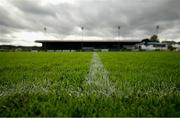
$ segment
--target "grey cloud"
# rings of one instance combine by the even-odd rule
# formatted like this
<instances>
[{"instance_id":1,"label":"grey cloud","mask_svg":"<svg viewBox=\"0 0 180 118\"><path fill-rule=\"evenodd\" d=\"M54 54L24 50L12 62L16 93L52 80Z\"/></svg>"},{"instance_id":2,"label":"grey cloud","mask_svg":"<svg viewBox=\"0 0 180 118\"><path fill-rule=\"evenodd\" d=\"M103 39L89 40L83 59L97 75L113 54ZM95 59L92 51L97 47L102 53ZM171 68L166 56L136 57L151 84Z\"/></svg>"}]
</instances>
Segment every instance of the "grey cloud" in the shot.
<instances>
[{"instance_id":1,"label":"grey cloud","mask_svg":"<svg viewBox=\"0 0 180 118\"><path fill-rule=\"evenodd\" d=\"M52 15L54 16L55 14L53 10L52 11L52 7L48 6L43 6L38 3L38 1L34 0L11 0L11 3L22 11L27 13L27 14L42 15Z\"/></svg>"},{"instance_id":2,"label":"grey cloud","mask_svg":"<svg viewBox=\"0 0 180 118\"><path fill-rule=\"evenodd\" d=\"M167 38L179 38L178 33L179 33L180 13L180 0L125 0L127 1L121 0L77 0L76 4L62 3L54 5L46 5L42 6L38 1L32 0L10 0L10 4L14 7L18 9L20 13L17 16L15 11L8 11L2 7L0 7L0 16L1 14L0 25L4 27L0 29L2 32L8 31L9 29L13 30L18 29L32 31L43 31L43 27L47 27L48 33L54 33L60 36L76 35L80 35L80 27L84 25L86 36L112 37L117 35L117 26L121 25L121 37L136 37L143 38L145 36L149 36L155 33L155 29L156 25L160 25L160 33L162 34L168 30L174 31L174 36L167 35ZM14 15L8 15L9 12L14 12ZM139 37L137 32L140 32ZM79 30L76 29L79 27Z\"/></svg>"},{"instance_id":3,"label":"grey cloud","mask_svg":"<svg viewBox=\"0 0 180 118\"><path fill-rule=\"evenodd\" d=\"M8 11L1 7L0 8L0 17L1 15L0 22L1 28L4 27L2 28L6 27L7 29L10 28L14 27L15 29L19 24L14 20L12 20L14 19L10 16Z\"/></svg>"},{"instance_id":4,"label":"grey cloud","mask_svg":"<svg viewBox=\"0 0 180 118\"><path fill-rule=\"evenodd\" d=\"M0 41L4 43L9 43L13 41L15 39L9 39L5 38L7 39L1 38L0 37Z\"/></svg>"}]
</instances>

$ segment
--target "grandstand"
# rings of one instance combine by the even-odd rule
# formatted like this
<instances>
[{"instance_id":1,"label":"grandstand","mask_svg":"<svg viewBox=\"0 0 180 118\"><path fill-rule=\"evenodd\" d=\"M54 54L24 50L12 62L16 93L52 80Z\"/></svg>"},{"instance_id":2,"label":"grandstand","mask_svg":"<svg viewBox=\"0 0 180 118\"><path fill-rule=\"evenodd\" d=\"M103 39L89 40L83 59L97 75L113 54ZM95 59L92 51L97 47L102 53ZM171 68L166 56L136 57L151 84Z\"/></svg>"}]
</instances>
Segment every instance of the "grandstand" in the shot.
<instances>
[{"instance_id":1,"label":"grandstand","mask_svg":"<svg viewBox=\"0 0 180 118\"><path fill-rule=\"evenodd\" d=\"M123 50L127 48L129 49L133 48L136 44L140 43L142 41L132 40L83 40L85 41L79 40L37 40L34 42L41 43L42 43L42 50L74 50L78 51L82 50L86 51L101 50L105 49L110 51L117 50Z\"/></svg>"}]
</instances>

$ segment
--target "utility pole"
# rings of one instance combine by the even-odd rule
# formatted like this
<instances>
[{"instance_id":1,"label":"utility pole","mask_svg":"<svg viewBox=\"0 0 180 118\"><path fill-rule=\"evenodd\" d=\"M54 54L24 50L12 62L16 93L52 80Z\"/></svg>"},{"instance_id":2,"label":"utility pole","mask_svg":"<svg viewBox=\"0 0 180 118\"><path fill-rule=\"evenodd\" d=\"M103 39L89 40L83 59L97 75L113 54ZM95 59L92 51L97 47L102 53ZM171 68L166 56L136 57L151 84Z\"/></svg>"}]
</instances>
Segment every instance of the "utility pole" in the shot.
<instances>
[{"instance_id":1,"label":"utility pole","mask_svg":"<svg viewBox=\"0 0 180 118\"><path fill-rule=\"evenodd\" d=\"M120 40L120 31L121 27L119 25L118 27L118 40ZM120 51L121 46L119 42L118 41L119 49Z\"/></svg>"},{"instance_id":2,"label":"utility pole","mask_svg":"<svg viewBox=\"0 0 180 118\"><path fill-rule=\"evenodd\" d=\"M48 36L46 35L47 33L47 28L45 26L44 29L45 36ZM44 44L45 51L47 51L46 40Z\"/></svg>"},{"instance_id":3,"label":"utility pole","mask_svg":"<svg viewBox=\"0 0 180 118\"><path fill-rule=\"evenodd\" d=\"M160 29L159 25L156 26L156 31L158 37L159 31L159 27Z\"/></svg>"},{"instance_id":4,"label":"utility pole","mask_svg":"<svg viewBox=\"0 0 180 118\"><path fill-rule=\"evenodd\" d=\"M119 25L118 27L118 39L120 39L120 31L121 27Z\"/></svg>"},{"instance_id":5,"label":"utility pole","mask_svg":"<svg viewBox=\"0 0 180 118\"><path fill-rule=\"evenodd\" d=\"M81 49L83 49L83 42L84 34L83 30L84 32L84 27L82 25L81 29L82 33L82 38Z\"/></svg>"},{"instance_id":6,"label":"utility pole","mask_svg":"<svg viewBox=\"0 0 180 118\"><path fill-rule=\"evenodd\" d=\"M84 27L81 27L82 33L82 40L83 42L84 34L83 35L84 31L83 33Z\"/></svg>"}]
</instances>

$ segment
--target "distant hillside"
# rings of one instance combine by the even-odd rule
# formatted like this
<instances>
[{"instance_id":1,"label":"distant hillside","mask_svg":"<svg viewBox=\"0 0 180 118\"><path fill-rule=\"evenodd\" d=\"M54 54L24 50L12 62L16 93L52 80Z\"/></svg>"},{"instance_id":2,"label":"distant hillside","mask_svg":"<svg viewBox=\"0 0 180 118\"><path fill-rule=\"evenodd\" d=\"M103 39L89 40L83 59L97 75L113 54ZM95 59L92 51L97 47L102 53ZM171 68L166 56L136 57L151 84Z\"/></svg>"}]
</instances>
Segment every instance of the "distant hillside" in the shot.
<instances>
[{"instance_id":1,"label":"distant hillside","mask_svg":"<svg viewBox=\"0 0 180 118\"><path fill-rule=\"evenodd\" d=\"M33 46L20 46L6 45L0 45L0 51L28 51L37 50L41 50L41 47Z\"/></svg>"}]
</instances>

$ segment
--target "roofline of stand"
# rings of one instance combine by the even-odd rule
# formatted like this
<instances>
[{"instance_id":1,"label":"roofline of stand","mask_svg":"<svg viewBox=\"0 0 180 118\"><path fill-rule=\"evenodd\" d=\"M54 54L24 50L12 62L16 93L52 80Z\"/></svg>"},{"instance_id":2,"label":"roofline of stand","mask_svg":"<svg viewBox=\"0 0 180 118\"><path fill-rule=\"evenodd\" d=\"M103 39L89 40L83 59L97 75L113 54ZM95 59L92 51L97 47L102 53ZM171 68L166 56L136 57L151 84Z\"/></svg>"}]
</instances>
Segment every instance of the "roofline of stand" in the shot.
<instances>
[{"instance_id":1,"label":"roofline of stand","mask_svg":"<svg viewBox=\"0 0 180 118\"><path fill-rule=\"evenodd\" d=\"M67 42L72 43L70 42L74 43L72 42L79 42L77 43L83 42L81 43L86 42L115 42L124 43L122 42L126 43L127 42L132 43L130 42L135 43L139 43L143 40L36 40L35 42L39 43L52 42L59 43L57 42L62 43L60 42L64 43L63 42L69 43Z\"/></svg>"}]
</instances>

